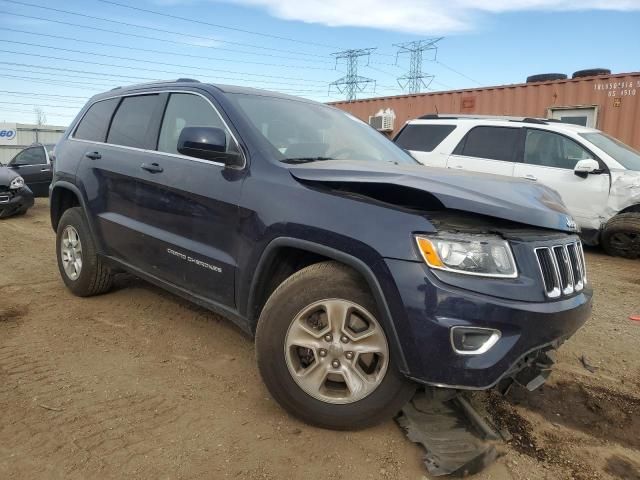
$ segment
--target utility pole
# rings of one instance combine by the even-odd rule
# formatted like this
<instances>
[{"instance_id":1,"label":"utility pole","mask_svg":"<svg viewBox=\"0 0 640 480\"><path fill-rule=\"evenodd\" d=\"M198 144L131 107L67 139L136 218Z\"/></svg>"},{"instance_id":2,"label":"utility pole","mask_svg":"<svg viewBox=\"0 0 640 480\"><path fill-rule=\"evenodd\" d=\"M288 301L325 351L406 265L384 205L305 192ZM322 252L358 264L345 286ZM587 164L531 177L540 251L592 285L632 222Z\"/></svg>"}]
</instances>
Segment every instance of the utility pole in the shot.
<instances>
[{"instance_id":1,"label":"utility pole","mask_svg":"<svg viewBox=\"0 0 640 480\"><path fill-rule=\"evenodd\" d=\"M423 87L427 89L434 78L434 75L425 73L422 69L425 52L432 52L433 56L428 60L435 61L437 57L437 44L443 37L407 42L393 45L398 48L396 56L396 64L397 66L399 56L408 52L410 58L409 72L397 79L399 86L410 93L419 93Z\"/></svg>"},{"instance_id":2,"label":"utility pole","mask_svg":"<svg viewBox=\"0 0 640 480\"><path fill-rule=\"evenodd\" d=\"M373 84L375 89L375 80L358 75L358 63L360 57L367 57L367 64L371 53L376 48L368 48L366 49L350 49L332 54L336 59L336 66L340 60L345 60L347 71L345 76L333 82L329 86L329 93L331 93L331 87L335 86L339 93L346 94L346 100L350 102L356 99L357 93L364 91L368 84Z\"/></svg>"}]
</instances>

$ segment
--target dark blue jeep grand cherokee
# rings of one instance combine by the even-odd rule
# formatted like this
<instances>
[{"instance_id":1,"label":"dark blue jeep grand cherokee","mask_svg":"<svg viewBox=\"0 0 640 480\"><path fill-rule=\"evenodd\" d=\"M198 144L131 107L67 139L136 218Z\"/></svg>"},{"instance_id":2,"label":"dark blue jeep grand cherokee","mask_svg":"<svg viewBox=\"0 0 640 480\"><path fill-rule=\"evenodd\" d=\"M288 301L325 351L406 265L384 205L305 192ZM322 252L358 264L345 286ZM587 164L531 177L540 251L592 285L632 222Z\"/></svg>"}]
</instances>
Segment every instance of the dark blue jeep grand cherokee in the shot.
<instances>
[{"instance_id":1,"label":"dark blue jeep grand cherokee","mask_svg":"<svg viewBox=\"0 0 640 480\"><path fill-rule=\"evenodd\" d=\"M56 148L55 174L51 188L51 222L57 234L57 256L62 279L74 295L89 296L109 291L114 273L125 270L229 318L255 337L258 367L270 392L285 409L310 423L329 428L360 428L391 416L401 408L419 384L433 388L488 389L514 378L533 389L542 382L551 363L547 354L575 332L589 316L591 303L582 248L573 223L556 192L529 182L420 166L399 148L359 120L334 108L302 99L246 88L208 85L187 79L115 89L90 99Z\"/></svg>"}]
</instances>

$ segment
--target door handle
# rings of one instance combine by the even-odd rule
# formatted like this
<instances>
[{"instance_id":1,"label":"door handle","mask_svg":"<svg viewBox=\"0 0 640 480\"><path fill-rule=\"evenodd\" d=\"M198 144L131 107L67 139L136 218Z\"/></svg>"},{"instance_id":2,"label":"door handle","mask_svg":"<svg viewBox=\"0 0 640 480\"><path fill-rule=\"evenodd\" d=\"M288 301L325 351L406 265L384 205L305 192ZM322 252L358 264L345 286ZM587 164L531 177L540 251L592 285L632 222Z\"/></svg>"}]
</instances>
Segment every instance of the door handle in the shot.
<instances>
[{"instance_id":1,"label":"door handle","mask_svg":"<svg viewBox=\"0 0 640 480\"><path fill-rule=\"evenodd\" d=\"M42 168L41 171L42 172L49 172L51 169L48 167L44 167L46 168Z\"/></svg>"},{"instance_id":2,"label":"door handle","mask_svg":"<svg viewBox=\"0 0 640 480\"><path fill-rule=\"evenodd\" d=\"M86 157L92 160L96 160L101 159L101 155L99 152L95 151L94 152L90 152L85 154Z\"/></svg>"},{"instance_id":3,"label":"door handle","mask_svg":"<svg viewBox=\"0 0 640 480\"><path fill-rule=\"evenodd\" d=\"M537 181L538 179L537 177L531 174L527 174L522 178L524 178L531 181Z\"/></svg>"},{"instance_id":4,"label":"door handle","mask_svg":"<svg viewBox=\"0 0 640 480\"><path fill-rule=\"evenodd\" d=\"M142 169L147 171L151 173L159 173L163 172L163 168L156 163L150 163L152 164L144 163L141 166Z\"/></svg>"}]
</instances>

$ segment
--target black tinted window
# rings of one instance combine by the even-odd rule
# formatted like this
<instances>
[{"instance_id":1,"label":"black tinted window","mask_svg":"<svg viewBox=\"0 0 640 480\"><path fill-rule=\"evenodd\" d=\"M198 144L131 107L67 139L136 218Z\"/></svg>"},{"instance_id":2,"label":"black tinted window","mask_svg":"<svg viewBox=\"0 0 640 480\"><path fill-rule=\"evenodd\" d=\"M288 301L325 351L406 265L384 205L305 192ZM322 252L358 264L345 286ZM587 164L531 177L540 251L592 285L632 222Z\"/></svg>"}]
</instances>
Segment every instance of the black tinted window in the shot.
<instances>
[{"instance_id":1,"label":"black tinted window","mask_svg":"<svg viewBox=\"0 0 640 480\"><path fill-rule=\"evenodd\" d=\"M467 156L497 160L510 161L514 160L514 155L517 144L520 131L520 128L498 127L483 127L474 127L462 141L454 153Z\"/></svg>"},{"instance_id":2,"label":"black tinted window","mask_svg":"<svg viewBox=\"0 0 640 480\"><path fill-rule=\"evenodd\" d=\"M45 152L43 147L33 147L24 150L17 155L10 163L12 165L37 165L46 164L46 157Z\"/></svg>"},{"instance_id":3,"label":"black tinted window","mask_svg":"<svg viewBox=\"0 0 640 480\"><path fill-rule=\"evenodd\" d=\"M115 98L98 102L91 106L80 122L74 133L75 138L87 140L91 141L104 142L111 117L120 99Z\"/></svg>"},{"instance_id":4,"label":"black tinted window","mask_svg":"<svg viewBox=\"0 0 640 480\"><path fill-rule=\"evenodd\" d=\"M213 108L202 98L196 95L190 94L171 94L164 116L163 122L161 128L158 143L158 151L173 153L177 153L177 144L179 136L183 128L190 126L203 126L220 128L226 130L221 120ZM227 132L227 146L234 144L230 136Z\"/></svg>"},{"instance_id":5,"label":"black tinted window","mask_svg":"<svg viewBox=\"0 0 640 480\"><path fill-rule=\"evenodd\" d=\"M410 124L405 127L394 141L399 146L407 150L429 152L433 151L456 127L453 125L438 125L436 124L430 125Z\"/></svg>"},{"instance_id":6,"label":"black tinted window","mask_svg":"<svg viewBox=\"0 0 640 480\"><path fill-rule=\"evenodd\" d=\"M124 97L114 116L107 138L107 143L140 148L148 148L147 136L150 125L159 100L158 95L146 95L138 96Z\"/></svg>"}]
</instances>

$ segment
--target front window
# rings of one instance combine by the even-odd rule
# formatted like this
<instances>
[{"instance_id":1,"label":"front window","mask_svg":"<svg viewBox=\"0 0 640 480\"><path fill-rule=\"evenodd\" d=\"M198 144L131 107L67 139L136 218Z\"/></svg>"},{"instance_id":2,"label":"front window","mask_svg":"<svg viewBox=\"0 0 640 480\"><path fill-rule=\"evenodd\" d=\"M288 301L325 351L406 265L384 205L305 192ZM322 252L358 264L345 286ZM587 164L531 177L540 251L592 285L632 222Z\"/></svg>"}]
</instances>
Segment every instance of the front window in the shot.
<instances>
[{"instance_id":1,"label":"front window","mask_svg":"<svg viewBox=\"0 0 640 480\"><path fill-rule=\"evenodd\" d=\"M524 162L527 164L548 167L568 169L573 169L578 161L592 158L592 155L574 141L562 135L553 132L541 130L528 129L526 134Z\"/></svg>"},{"instance_id":2,"label":"front window","mask_svg":"<svg viewBox=\"0 0 640 480\"><path fill-rule=\"evenodd\" d=\"M595 145L606 153L628 170L640 171L640 152L634 149L620 141L604 133L596 132L598 133L582 133L579 135Z\"/></svg>"},{"instance_id":3,"label":"front window","mask_svg":"<svg viewBox=\"0 0 640 480\"><path fill-rule=\"evenodd\" d=\"M239 108L272 148L272 153L275 158L286 163L301 163L324 160L349 160L378 161L409 164L417 164L414 159L378 132L363 122L348 114L328 106L299 100L244 94L231 95Z\"/></svg>"}]
</instances>

